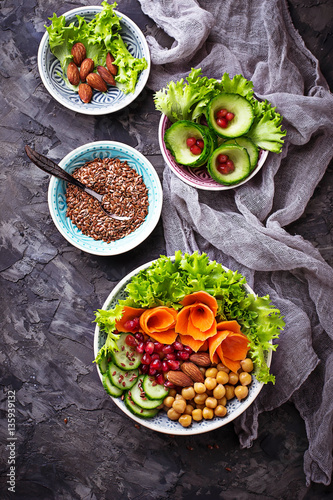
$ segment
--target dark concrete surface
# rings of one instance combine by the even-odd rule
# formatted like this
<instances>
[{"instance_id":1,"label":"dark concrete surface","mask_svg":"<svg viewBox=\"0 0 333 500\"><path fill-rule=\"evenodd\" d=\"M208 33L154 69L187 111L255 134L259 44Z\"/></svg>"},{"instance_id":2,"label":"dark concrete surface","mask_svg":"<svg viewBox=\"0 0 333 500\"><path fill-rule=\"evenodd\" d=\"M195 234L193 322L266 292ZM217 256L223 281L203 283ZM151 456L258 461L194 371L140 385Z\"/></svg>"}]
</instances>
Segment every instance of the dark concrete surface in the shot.
<instances>
[{"instance_id":1,"label":"dark concrete surface","mask_svg":"<svg viewBox=\"0 0 333 500\"><path fill-rule=\"evenodd\" d=\"M207 498L213 500L324 499L333 497L333 489L316 483L306 487L303 469L303 455L307 445L304 423L290 402L273 412L260 416L259 436L251 449L241 450L231 424L208 434L183 438L159 434L137 426L119 410L105 394L93 364L93 314L121 278L136 267L164 253L163 227L160 222L149 238L136 249L122 256L102 258L83 253L68 244L55 228L48 211L47 194L49 177L27 162L23 149L26 142L58 161L74 148L87 142L103 139L119 140L135 147L148 157L161 177L164 167L157 141L158 114L154 110L151 92L145 89L136 102L115 115L96 117L77 115L62 107L48 94L39 77L37 66L37 51L47 18L55 11L59 14L83 4L93 4L93 1L4 0L0 3L1 41L0 81L1 137L1 192L0 303L2 334L0 354L1 380L0 469L1 473L0 498L60 500L78 499L143 500L161 499L184 500ZM307 46L319 59L322 71L332 88L332 1L289 0L290 11L295 24ZM331 165L315 191L303 216L287 229L293 234L301 234L315 245L329 264L333 265L332 223L333 173ZM16 494L8 491L9 457L7 415L8 391L16 391L16 435L15 458ZM136 22L144 32L151 21L143 15L137 0L120 0L118 8Z\"/></svg>"}]
</instances>

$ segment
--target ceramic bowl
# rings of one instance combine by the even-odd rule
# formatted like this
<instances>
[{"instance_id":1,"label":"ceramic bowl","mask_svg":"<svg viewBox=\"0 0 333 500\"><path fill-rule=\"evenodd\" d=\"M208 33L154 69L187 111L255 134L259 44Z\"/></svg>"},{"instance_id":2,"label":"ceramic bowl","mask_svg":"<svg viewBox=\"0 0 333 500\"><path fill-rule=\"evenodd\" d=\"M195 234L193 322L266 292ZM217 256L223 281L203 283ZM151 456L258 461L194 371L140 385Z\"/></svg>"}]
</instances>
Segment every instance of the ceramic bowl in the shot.
<instances>
[{"instance_id":1,"label":"ceramic bowl","mask_svg":"<svg viewBox=\"0 0 333 500\"><path fill-rule=\"evenodd\" d=\"M210 191L222 191L236 188L246 183L256 175L262 167L265 162L268 155L268 151L260 150L258 164L248 177L239 183L229 186L225 186L212 179L208 172L206 167L204 166L197 168L193 168L178 164L170 152L165 146L164 137L165 131L170 127L171 123L166 115L162 114L159 124L158 136L160 149L165 162L178 178L189 185L199 189Z\"/></svg>"},{"instance_id":2,"label":"ceramic bowl","mask_svg":"<svg viewBox=\"0 0 333 500\"><path fill-rule=\"evenodd\" d=\"M69 243L84 251L95 255L104 256L118 255L134 248L146 239L157 225L161 212L163 195L160 181L154 167L142 154L133 148L122 143L111 141L100 141L86 144L73 150L58 163L63 169L72 174L75 169L94 159L112 157L125 161L141 175L148 190L148 199L149 203L148 214L144 222L134 231L128 235L116 241L109 243L102 241L97 241L81 232L66 215L67 206L66 201L66 189L67 183L55 177L51 177L48 192L48 204L53 221L60 232Z\"/></svg>"},{"instance_id":3,"label":"ceramic bowl","mask_svg":"<svg viewBox=\"0 0 333 500\"><path fill-rule=\"evenodd\" d=\"M190 427L184 428L177 421L173 421L169 419L164 411L160 411L155 417L148 419L139 418L130 412L120 398L116 398L109 396L120 409L129 417L141 425L155 431L167 434L178 435L191 435L205 433L228 424L243 413L254 401L260 392L263 386L254 376L253 380L249 388L249 393L246 399L240 402L235 398L229 401L227 405L228 412L226 417L209 420L203 420L200 422L193 422ZM103 305L101 309L110 309L116 306L119 300L123 300L127 297L125 289L127 285L136 274L150 266L154 262L152 261L136 269L122 279L109 295ZM100 330L98 325L96 325L94 336L94 358L106 341L106 333ZM272 352L270 351L266 353L265 360L269 367L271 363ZM245 287L249 294L254 294L253 290L246 284ZM97 365L99 376L102 384L102 375Z\"/></svg>"},{"instance_id":4,"label":"ceramic bowl","mask_svg":"<svg viewBox=\"0 0 333 500\"><path fill-rule=\"evenodd\" d=\"M41 78L48 92L61 104L70 110L89 115L102 115L112 113L118 111L127 106L138 97L145 86L150 72L150 54L146 40L142 32L133 21L123 14L115 10L114 12L121 18L120 24L122 28L120 34L126 45L129 51L133 56L138 58L145 57L149 66L140 73L134 93L125 94L115 87L108 87L108 91L104 93L94 90L92 99L90 103L83 103L77 93L67 87L62 77L62 70L59 62L52 53L49 46L49 36L46 31L40 43L38 54L38 67ZM79 15L90 21L102 10L102 6L83 6L69 11L64 14L67 24L77 20L76 16Z\"/></svg>"}]
</instances>

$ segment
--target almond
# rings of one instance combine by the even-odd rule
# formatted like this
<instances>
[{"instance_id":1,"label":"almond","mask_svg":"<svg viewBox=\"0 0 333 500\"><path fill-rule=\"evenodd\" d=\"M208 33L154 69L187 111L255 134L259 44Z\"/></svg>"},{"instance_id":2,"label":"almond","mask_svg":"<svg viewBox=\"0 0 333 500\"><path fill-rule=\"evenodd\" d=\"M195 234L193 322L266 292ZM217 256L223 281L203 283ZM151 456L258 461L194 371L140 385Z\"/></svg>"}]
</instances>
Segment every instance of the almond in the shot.
<instances>
[{"instance_id":1,"label":"almond","mask_svg":"<svg viewBox=\"0 0 333 500\"><path fill-rule=\"evenodd\" d=\"M91 73L87 75L86 80L89 85L93 88L97 90L102 92L106 92L107 91L107 87L105 82L101 77L101 76L96 73Z\"/></svg>"},{"instance_id":2,"label":"almond","mask_svg":"<svg viewBox=\"0 0 333 500\"><path fill-rule=\"evenodd\" d=\"M209 366L211 365L211 361L208 353L203 352L199 352L191 355L189 359L194 363L199 366Z\"/></svg>"},{"instance_id":3,"label":"almond","mask_svg":"<svg viewBox=\"0 0 333 500\"><path fill-rule=\"evenodd\" d=\"M113 54L108 53L106 59L106 64L107 68L109 71L113 76L117 75L118 71L118 67L112 63L116 60L115 59L112 55Z\"/></svg>"},{"instance_id":4,"label":"almond","mask_svg":"<svg viewBox=\"0 0 333 500\"><path fill-rule=\"evenodd\" d=\"M113 76L105 67L101 66L97 66L97 70L99 74L106 83L110 85L116 86L116 82Z\"/></svg>"},{"instance_id":5,"label":"almond","mask_svg":"<svg viewBox=\"0 0 333 500\"><path fill-rule=\"evenodd\" d=\"M197 365L196 365L192 362L183 362L180 368L187 375L195 382L204 382L204 377Z\"/></svg>"},{"instance_id":6,"label":"almond","mask_svg":"<svg viewBox=\"0 0 333 500\"><path fill-rule=\"evenodd\" d=\"M85 82L87 75L93 71L94 67L94 62L92 59L88 58L87 58L83 60L80 67L80 78L82 82Z\"/></svg>"},{"instance_id":7,"label":"almond","mask_svg":"<svg viewBox=\"0 0 333 500\"><path fill-rule=\"evenodd\" d=\"M79 71L78 68L74 62L70 62L67 69L67 77L69 81L72 85L78 85L80 81Z\"/></svg>"},{"instance_id":8,"label":"almond","mask_svg":"<svg viewBox=\"0 0 333 500\"><path fill-rule=\"evenodd\" d=\"M91 101L92 97L92 89L89 85L85 83L82 83L79 85L78 92L81 99L84 103L88 103Z\"/></svg>"},{"instance_id":9,"label":"almond","mask_svg":"<svg viewBox=\"0 0 333 500\"><path fill-rule=\"evenodd\" d=\"M80 42L79 42L75 44L74 44L71 50L71 55L72 53L74 63L78 66L80 66L82 62L86 57L86 49L84 45Z\"/></svg>"},{"instance_id":10,"label":"almond","mask_svg":"<svg viewBox=\"0 0 333 500\"><path fill-rule=\"evenodd\" d=\"M193 386L194 384L193 380L187 375L181 371L168 371L167 374L167 378L169 381L177 386L184 387Z\"/></svg>"}]
</instances>

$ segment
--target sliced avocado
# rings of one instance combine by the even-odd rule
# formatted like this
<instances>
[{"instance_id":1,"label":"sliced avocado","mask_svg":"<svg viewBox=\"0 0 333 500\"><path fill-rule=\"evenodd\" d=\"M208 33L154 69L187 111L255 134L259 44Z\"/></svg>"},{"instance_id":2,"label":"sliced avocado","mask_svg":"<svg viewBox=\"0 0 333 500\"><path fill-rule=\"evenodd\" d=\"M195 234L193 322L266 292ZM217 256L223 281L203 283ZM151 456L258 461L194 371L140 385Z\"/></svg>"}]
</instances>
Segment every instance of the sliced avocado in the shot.
<instances>
[{"instance_id":1,"label":"sliced avocado","mask_svg":"<svg viewBox=\"0 0 333 500\"><path fill-rule=\"evenodd\" d=\"M212 99L209 103L207 109L207 120L209 127L213 129L218 136L226 138L234 138L246 134L252 125L254 118L254 111L250 102L245 98L237 94L221 93ZM234 118L229 122L227 127L223 128L218 125L216 121L216 114L220 109L224 109L234 114Z\"/></svg>"},{"instance_id":2,"label":"sliced avocado","mask_svg":"<svg viewBox=\"0 0 333 500\"><path fill-rule=\"evenodd\" d=\"M214 148L211 134L208 127L185 120L180 120L171 125L166 131L164 135L164 141L167 148L174 157L176 162L191 167L199 167L206 163ZM204 147L200 155L196 155L191 152L186 142L189 137L193 137L196 139L202 139L204 142Z\"/></svg>"},{"instance_id":3,"label":"sliced avocado","mask_svg":"<svg viewBox=\"0 0 333 500\"><path fill-rule=\"evenodd\" d=\"M257 165L258 161L259 153L259 148L255 145L253 141L247 137L243 136L237 138L228 140L223 143L226 144L237 144L240 146L244 147L247 151L249 155L251 168L251 173Z\"/></svg>"},{"instance_id":4,"label":"sliced avocado","mask_svg":"<svg viewBox=\"0 0 333 500\"><path fill-rule=\"evenodd\" d=\"M208 171L212 178L219 183L225 185L231 185L239 183L249 175L251 170L250 161L249 156L246 149L236 144L223 144L213 151L213 152L209 159L207 166ZM233 161L235 168L233 172L226 174L221 173L218 169L218 165L217 158L219 154L227 155L229 159Z\"/></svg>"}]
</instances>

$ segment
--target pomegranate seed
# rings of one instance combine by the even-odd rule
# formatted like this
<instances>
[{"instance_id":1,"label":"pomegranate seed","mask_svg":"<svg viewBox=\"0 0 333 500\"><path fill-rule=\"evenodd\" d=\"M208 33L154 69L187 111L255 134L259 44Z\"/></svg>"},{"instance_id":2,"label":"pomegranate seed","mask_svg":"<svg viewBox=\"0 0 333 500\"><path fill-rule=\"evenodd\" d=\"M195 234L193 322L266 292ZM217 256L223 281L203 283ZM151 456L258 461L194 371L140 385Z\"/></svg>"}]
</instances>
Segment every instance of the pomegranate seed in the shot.
<instances>
[{"instance_id":1,"label":"pomegranate seed","mask_svg":"<svg viewBox=\"0 0 333 500\"><path fill-rule=\"evenodd\" d=\"M137 345L136 350L137 352L142 354L143 353L144 353L145 348L145 344L142 342L141 342Z\"/></svg>"},{"instance_id":2,"label":"pomegranate seed","mask_svg":"<svg viewBox=\"0 0 333 500\"><path fill-rule=\"evenodd\" d=\"M144 340L144 335L142 333L138 332L139 333L135 333L135 337L139 342L143 342Z\"/></svg>"},{"instance_id":3,"label":"pomegranate seed","mask_svg":"<svg viewBox=\"0 0 333 500\"><path fill-rule=\"evenodd\" d=\"M221 109L217 112L216 117L217 118L225 118L228 112L226 109Z\"/></svg>"},{"instance_id":4,"label":"pomegranate seed","mask_svg":"<svg viewBox=\"0 0 333 500\"><path fill-rule=\"evenodd\" d=\"M141 368L142 375L143 374L148 374L149 370L149 365L147 364L145 365L141 365L140 369Z\"/></svg>"},{"instance_id":5,"label":"pomegranate seed","mask_svg":"<svg viewBox=\"0 0 333 500\"><path fill-rule=\"evenodd\" d=\"M195 144L196 145L193 145L190 149L191 153L195 155L200 155L202 152L201 148Z\"/></svg>"},{"instance_id":6,"label":"pomegranate seed","mask_svg":"<svg viewBox=\"0 0 333 500\"><path fill-rule=\"evenodd\" d=\"M184 350L190 354L194 353L193 352L192 348L189 346L184 346Z\"/></svg>"},{"instance_id":7,"label":"pomegranate seed","mask_svg":"<svg viewBox=\"0 0 333 500\"><path fill-rule=\"evenodd\" d=\"M217 118L216 122L219 127L223 128L227 128L228 124L228 120L227 122L226 118Z\"/></svg>"},{"instance_id":8,"label":"pomegranate seed","mask_svg":"<svg viewBox=\"0 0 333 500\"><path fill-rule=\"evenodd\" d=\"M193 137L191 137L187 139L186 143L189 148L195 144L196 143L196 139Z\"/></svg>"},{"instance_id":9,"label":"pomegranate seed","mask_svg":"<svg viewBox=\"0 0 333 500\"><path fill-rule=\"evenodd\" d=\"M178 341L175 341L173 344L174 349L180 351L178 350L183 350L184 347L182 343Z\"/></svg>"},{"instance_id":10,"label":"pomegranate seed","mask_svg":"<svg viewBox=\"0 0 333 500\"><path fill-rule=\"evenodd\" d=\"M174 353L169 353L171 354L167 354L165 358L167 359L165 360L176 360L176 354Z\"/></svg>"},{"instance_id":11,"label":"pomegranate seed","mask_svg":"<svg viewBox=\"0 0 333 500\"><path fill-rule=\"evenodd\" d=\"M164 346L165 345L159 342L155 342L154 345L154 352L158 353L162 352Z\"/></svg>"},{"instance_id":12,"label":"pomegranate seed","mask_svg":"<svg viewBox=\"0 0 333 500\"><path fill-rule=\"evenodd\" d=\"M218 164L219 163L223 163L227 162L228 158L229 159L227 155L221 154L220 153L217 157Z\"/></svg>"},{"instance_id":13,"label":"pomegranate seed","mask_svg":"<svg viewBox=\"0 0 333 500\"><path fill-rule=\"evenodd\" d=\"M180 362L177 360L167 360L167 363L170 369L173 370L178 370L180 366Z\"/></svg>"},{"instance_id":14,"label":"pomegranate seed","mask_svg":"<svg viewBox=\"0 0 333 500\"><path fill-rule=\"evenodd\" d=\"M164 386L167 388L171 388L169 389L175 388L175 385L171 382L167 380L167 381L164 382Z\"/></svg>"},{"instance_id":15,"label":"pomegranate seed","mask_svg":"<svg viewBox=\"0 0 333 500\"><path fill-rule=\"evenodd\" d=\"M177 359L185 361L186 360L189 358L190 354L184 350L182 351L178 351L177 354Z\"/></svg>"},{"instance_id":16,"label":"pomegranate seed","mask_svg":"<svg viewBox=\"0 0 333 500\"><path fill-rule=\"evenodd\" d=\"M169 371L169 367L167 361L162 361L162 371L165 372Z\"/></svg>"},{"instance_id":17,"label":"pomegranate seed","mask_svg":"<svg viewBox=\"0 0 333 500\"><path fill-rule=\"evenodd\" d=\"M162 368L162 363L159 359L155 359L151 362L150 367L151 367L157 371L160 371Z\"/></svg>"},{"instance_id":18,"label":"pomegranate seed","mask_svg":"<svg viewBox=\"0 0 333 500\"><path fill-rule=\"evenodd\" d=\"M204 141L202 139L198 139L197 141L196 139L196 145L202 150L204 147Z\"/></svg>"},{"instance_id":19,"label":"pomegranate seed","mask_svg":"<svg viewBox=\"0 0 333 500\"><path fill-rule=\"evenodd\" d=\"M125 339L125 343L129 346L133 347L137 347L137 340L131 335L127 335Z\"/></svg>"},{"instance_id":20,"label":"pomegranate seed","mask_svg":"<svg viewBox=\"0 0 333 500\"><path fill-rule=\"evenodd\" d=\"M226 163L227 167L231 170L229 171L234 171L235 167L233 162L232 160L228 160Z\"/></svg>"},{"instance_id":21,"label":"pomegranate seed","mask_svg":"<svg viewBox=\"0 0 333 500\"><path fill-rule=\"evenodd\" d=\"M158 374L155 379L158 384L163 385L165 380L164 381L164 376L162 374Z\"/></svg>"},{"instance_id":22,"label":"pomegranate seed","mask_svg":"<svg viewBox=\"0 0 333 500\"><path fill-rule=\"evenodd\" d=\"M162 351L165 354L173 353L174 351L174 347L171 345L164 345Z\"/></svg>"},{"instance_id":23,"label":"pomegranate seed","mask_svg":"<svg viewBox=\"0 0 333 500\"><path fill-rule=\"evenodd\" d=\"M152 354L154 351L154 343L152 341L148 341L147 343L146 341L145 348L145 352L149 354Z\"/></svg>"},{"instance_id":24,"label":"pomegranate seed","mask_svg":"<svg viewBox=\"0 0 333 500\"><path fill-rule=\"evenodd\" d=\"M149 375L150 375L154 376L157 372L157 370L153 368L152 367L150 364L149 368L149 372L148 370Z\"/></svg>"},{"instance_id":25,"label":"pomegranate seed","mask_svg":"<svg viewBox=\"0 0 333 500\"><path fill-rule=\"evenodd\" d=\"M143 364L149 365L151 362L151 358L149 354L145 352L142 357L141 362Z\"/></svg>"},{"instance_id":26,"label":"pomegranate seed","mask_svg":"<svg viewBox=\"0 0 333 500\"><path fill-rule=\"evenodd\" d=\"M229 121L233 120L234 116L235 116L232 112L228 112L226 115L226 119Z\"/></svg>"},{"instance_id":27,"label":"pomegranate seed","mask_svg":"<svg viewBox=\"0 0 333 500\"><path fill-rule=\"evenodd\" d=\"M151 359L153 360L156 359L160 359L160 357L158 353L155 353L151 355Z\"/></svg>"},{"instance_id":28,"label":"pomegranate seed","mask_svg":"<svg viewBox=\"0 0 333 500\"><path fill-rule=\"evenodd\" d=\"M228 174L234 171L235 169L234 165L231 161L232 165L227 163L229 163L229 161L225 163L220 163L217 165L217 169L220 173L224 174Z\"/></svg>"}]
</instances>

